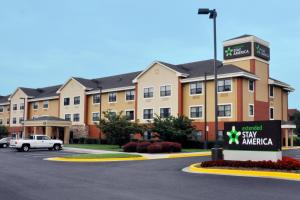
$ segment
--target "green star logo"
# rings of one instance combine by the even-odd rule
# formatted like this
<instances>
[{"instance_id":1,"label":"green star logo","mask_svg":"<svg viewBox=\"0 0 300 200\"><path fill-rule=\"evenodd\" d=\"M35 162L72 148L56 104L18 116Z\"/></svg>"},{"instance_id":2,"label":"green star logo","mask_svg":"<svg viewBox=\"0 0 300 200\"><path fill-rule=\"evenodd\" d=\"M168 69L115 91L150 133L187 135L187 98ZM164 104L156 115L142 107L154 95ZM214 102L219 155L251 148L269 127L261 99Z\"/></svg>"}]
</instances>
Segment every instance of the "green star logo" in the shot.
<instances>
[{"instance_id":1,"label":"green star logo","mask_svg":"<svg viewBox=\"0 0 300 200\"><path fill-rule=\"evenodd\" d=\"M260 53L261 50L260 45L256 45L256 52L259 53Z\"/></svg>"},{"instance_id":2,"label":"green star logo","mask_svg":"<svg viewBox=\"0 0 300 200\"><path fill-rule=\"evenodd\" d=\"M233 54L233 49L229 47L225 50L226 57L227 56L232 56Z\"/></svg>"},{"instance_id":3,"label":"green star logo","mask_svg":"<svg viewBox=\"0 0 300 200\"><path fill-rule=\"evenodd\" d=\"M232 126L232 130L229 132L227 132L227 134L229 137L229 144L236 143L234 144L239 144L239 140L238 139L241 134L241 132L238 132L235 128L235 126Z\"/></svg>"}]
</instances>

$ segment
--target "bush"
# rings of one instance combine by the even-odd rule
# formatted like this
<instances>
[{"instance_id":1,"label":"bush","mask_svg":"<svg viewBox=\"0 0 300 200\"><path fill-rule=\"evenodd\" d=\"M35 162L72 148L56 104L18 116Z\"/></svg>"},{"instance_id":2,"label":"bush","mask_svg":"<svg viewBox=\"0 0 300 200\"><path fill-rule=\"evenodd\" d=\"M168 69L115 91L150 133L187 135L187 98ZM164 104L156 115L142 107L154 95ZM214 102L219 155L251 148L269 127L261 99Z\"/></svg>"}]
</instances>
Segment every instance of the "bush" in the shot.
<instances>
[{"instance_id":1,"label":"bush","mask_svg":"<svg viewBox=\"0 0 300 200\"><path fill-rule=\"evenodd\" d=\"M147 147L152 143L148 142L141 142L137 144L137 152L140 153L147 153Z\"/></svg>"},{"instance_id":2,"label":"bush","mask_svg":"<svg viewBox=\"0 0 300 200\"><path fill-rule=\"evenodd\" d=\"M171 148L172 151L170 152L181 152L182 146L181 144L173 142Z\"/></svg>"},{"instance_id":3,"label":"bush","mask_svg":"<svg viewBox=\"0 0 300 200\"><path fill-rule=\"evenodd\" d=\"M294 137L294 146L300 146L300 137L298 136L299 137Z\"/></svg>"},{"instance_id":4,"label":"bush","mask_svg":"<svg viewBox=\"0 0 300 200\"><path fill-rule=\"evenodd\" d=\"M162 153L163 152L162 149L162 145L159 143L152 143L154 144L150 144L147 148L147 152L150 153Z\"/></svg>"},{"instance_id":5,"label":"bush","mask_svg":"<svg viewBox=\"0 0 300 200\"><path fill-rule=\"evenodd\" d=\"M85 138L84 143L85 144L100 144L100 143L99 139L91 138Z\"/></svg>"},{"instance_id":6,"label":"bush","mask_svg":"<svg viewBox=\"0 0 300 200\"><path fill-rule=\"evenodd\" d=\"M283 157L283 159L276 162L268 161L230 161L226 160L210 161L206 161L201 163L201 167L231 167L240 168L238 167L247 168L258 168L267 169L286 170L300 170L300 161L296 159L288 157Z\"/></svg>"},{"instance_id":7,"label":"bush","mask_svg":"<svg viewBox=\"0 0 300 200\"><path fill-rule=\"evenodd\" d=\"M81 137L83 138L79 138L78 144L84 144L85 140L85 138Z\"/></svg>"},{"instance_id":8,"label":"bush","mask_svg":"<svg viewBox=\"0 0 300 200\"><path fill-rule=\"evenodd\" d=\"M126 152L137 152L137 147L138 143L136 142L130 142L126 144L123 146L123 151Z\"/></svg>"}]
</instances>

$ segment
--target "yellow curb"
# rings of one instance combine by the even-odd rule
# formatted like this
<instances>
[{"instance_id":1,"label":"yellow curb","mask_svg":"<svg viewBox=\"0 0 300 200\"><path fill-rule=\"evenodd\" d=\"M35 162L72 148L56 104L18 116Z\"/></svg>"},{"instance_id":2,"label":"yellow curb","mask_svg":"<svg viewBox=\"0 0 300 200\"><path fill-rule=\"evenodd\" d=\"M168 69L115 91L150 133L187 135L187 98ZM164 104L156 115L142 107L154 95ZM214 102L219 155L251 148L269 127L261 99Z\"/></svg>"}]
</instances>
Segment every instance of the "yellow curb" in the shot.
<instances>
[{"instance_id":1,"label":"yellow curb","mask_svg":"<svg viewBox=\"0 0 300 200\"><path fill-rule=\"evenodd\" d=\"M296 146L292 147L282 147L283 150L287 150L300 149L300 146Z\"/></svg>"},{"instance_id":2,"label":"yellow curb","mask_svg":"<svg viewBox=\"0 0 300 200\"><path fill-rule=\"evenodd\" d=\"M250 177L271 178L278 179L291 180L296 181L300 181L300 174L295 173L281 172L262 171L254 170L245 170L225 169L213 169L197 167L195 166L198 165L198 167L200 163L196 163L189 166L188 169L191 171L189 172L209 174L222 175L241 176Z\"/></svg>"},{"instance_id":3,"label":"yellow curb","mask_svg":"<svg viewBox=\"0 0 300 200\"><path fill-rule=\"evenodd\" d=\"M66 158L58 157L55 157L51 158L47 158L46 160L50 161L67 162L108 162L125 161L133 161L144 160L148 160L148 159L143 157L131 158L102 158L104 159L98 158L85 159L79 158Z\"/></svg>"},{"instance_id":4,"label":"yellow curb","mask_svg":"<svg viewBox=\"0 0 300 200\"><path fill-rule=\"evenodd\" d=\"M194 157L209 156L212 154L209 152L205 153L191 153L181 154L171 155L166 158L179 158Z\"/></svg>"}]
</instances>

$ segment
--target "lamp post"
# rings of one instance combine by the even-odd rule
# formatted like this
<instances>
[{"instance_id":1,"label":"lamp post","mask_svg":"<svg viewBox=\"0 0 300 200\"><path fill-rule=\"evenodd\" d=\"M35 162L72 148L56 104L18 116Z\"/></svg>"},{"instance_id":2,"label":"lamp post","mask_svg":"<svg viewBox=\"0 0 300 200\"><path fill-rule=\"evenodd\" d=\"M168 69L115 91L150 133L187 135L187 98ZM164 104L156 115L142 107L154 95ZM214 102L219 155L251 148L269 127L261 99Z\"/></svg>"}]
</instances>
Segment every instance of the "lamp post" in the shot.
<instances>
[{"instance_id":1,"label":"lamp post","mask_svg":"<svg viewBox=\"0 0 300 200\"><path fill-rule=\"evenodd\" d=\"M213 160L221 159L222 152L219 151L223 151L219 149L218 138L218 105L217 86L218 81L217 78L217 72L218 68L217 63L217 54L216 35L216 25L217 11L214 9L211 10L206 8L201 8L199 9L198 10L198 14L201 15L208 15L209 13L209 19L213 19L213 27L214 47L214 84L215 92L214 90L215 98L215 117L214 115L215 121L215 128L216 144L214 150L213 148L212 156Z\"/></svg>"}]
</instances>

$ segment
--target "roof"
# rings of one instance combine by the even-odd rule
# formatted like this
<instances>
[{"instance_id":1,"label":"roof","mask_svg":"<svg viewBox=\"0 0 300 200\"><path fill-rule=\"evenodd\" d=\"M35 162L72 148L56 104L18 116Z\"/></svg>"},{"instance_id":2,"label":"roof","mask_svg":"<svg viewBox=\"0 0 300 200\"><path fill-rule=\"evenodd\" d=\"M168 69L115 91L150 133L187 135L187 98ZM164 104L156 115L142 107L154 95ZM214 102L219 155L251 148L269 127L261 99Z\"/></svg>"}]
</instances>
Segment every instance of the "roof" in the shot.
<instances>
[{"instance_id":1,"label":"roof","mask_svg":"<svg viewBox=\"0 0 300 200\"><path fill-rule=\"evenodd\" d=\"M269 79L269 83L270 85L274 85L282 87L287 90L290 91L294 91L295 89L290 85L286 83L270 77Z\"/></svg>"},{"instance_id":2,"label":"roof","mask_svg":"<svg viewBox=\"0 0 300 200\"><path fill-rule=\"evenodd\" d=\"M8 98L11 96L9 95L5 96L0 96L0 104L7 103L9 102Z\"/></svg>"},{"instance_id":3,"label":"roof","mask_svg":"<svg viewBox=\"0 0 300 200\"><path fill-rule=\"evenodd\" d=\"M215 60L212 59L208 60L200 61L188 63L176 65L171 64L163 62L159 62L169 67L178 72L188 74L188 78L192 78L205 76L205 72L207 76L215 74L214 73L214 61ZM218 70L218 74L225 74L242 72L246 72L250 74L252 74L252 73L242 69L232 64L224 65L223 66L221 61L217 60L217 66L222 66Z\"/></svg>"},{"instance_id":4,"label":"roof","mask_svg":"<svg viewBox=\"0 0 300 200\"><path fill-rule=\"evenodd\" d=\"M240 36L238 36L224 41L228 41L238 39L249 37L254 36L255 35L244 34Z\"/></svg>"}]
</instances>

